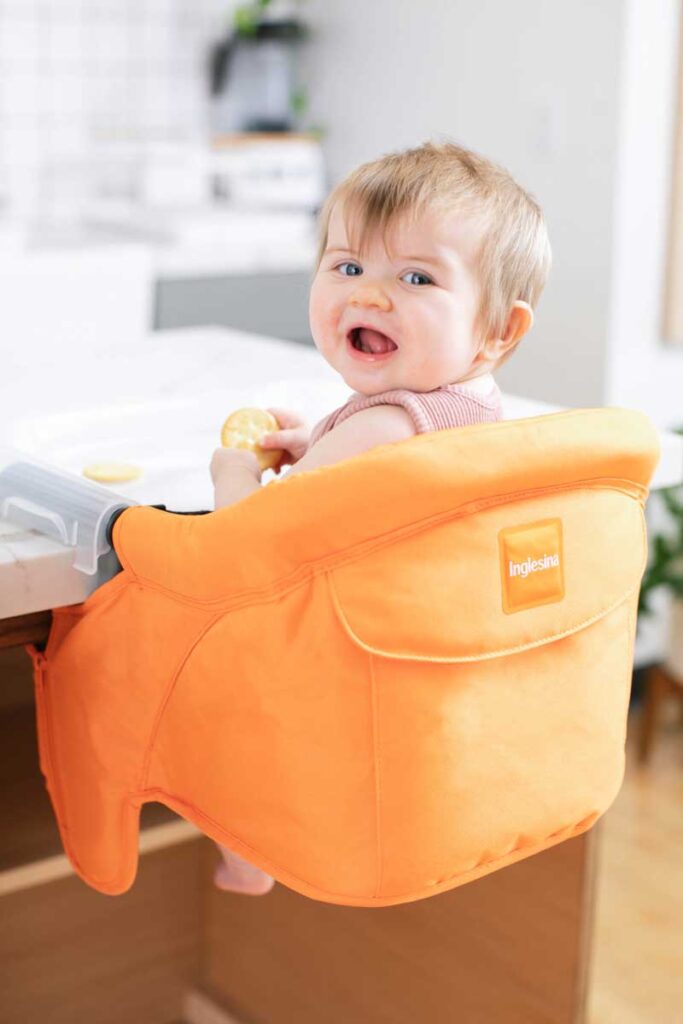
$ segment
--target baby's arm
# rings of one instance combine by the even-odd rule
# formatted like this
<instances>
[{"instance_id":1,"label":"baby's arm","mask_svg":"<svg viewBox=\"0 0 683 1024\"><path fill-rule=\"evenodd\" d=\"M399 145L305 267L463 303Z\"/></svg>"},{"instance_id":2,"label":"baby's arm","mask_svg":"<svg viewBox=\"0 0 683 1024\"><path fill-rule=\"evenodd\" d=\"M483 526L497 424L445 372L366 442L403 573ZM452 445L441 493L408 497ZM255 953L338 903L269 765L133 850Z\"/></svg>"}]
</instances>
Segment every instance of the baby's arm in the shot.
<instances>
[{"instance_id":1,"label":"baby's arm","mask_svg":"<svg viewBox=\"0 0 683 1024\"><path fill-rule=\"evenodd\" d=\"M216 510L240 500L260 488L262 471L254 452L240 449L222 447L214 451L210 468L211 475L214 486L214 506Z\"/></svg>"},{"instance_id":2,"label":"baby's arm","mask_svg":"<svg viewBox=\"0 0 683 1024\"><path fill-rule=\"evenodd\" d=\"M407 412L402 406L386 405L378 405L357 412L322 436L291 469L281 479L287 480L291 475L346 459L380 445L407 439L415 435L415 425Z\"/></svg>"},{"instance_id":3,"label":"baby's arm","mask_svg":"<svg viewBox=\"0 0 683 1024\"><path fill-rule=\"evenodd\" d=\"M357 412L320 438L293 466L288 472L272 483L288 479L291 475L341 461L380 445L408 439L416 434L414 424L406 410L400 406L378 405ZM260 487L261 471L254 453L240 449L222 449L215 450L211 465L211 473L214 484L215 504L216 509L240 500Z\"/></svg>"}]
</instances>

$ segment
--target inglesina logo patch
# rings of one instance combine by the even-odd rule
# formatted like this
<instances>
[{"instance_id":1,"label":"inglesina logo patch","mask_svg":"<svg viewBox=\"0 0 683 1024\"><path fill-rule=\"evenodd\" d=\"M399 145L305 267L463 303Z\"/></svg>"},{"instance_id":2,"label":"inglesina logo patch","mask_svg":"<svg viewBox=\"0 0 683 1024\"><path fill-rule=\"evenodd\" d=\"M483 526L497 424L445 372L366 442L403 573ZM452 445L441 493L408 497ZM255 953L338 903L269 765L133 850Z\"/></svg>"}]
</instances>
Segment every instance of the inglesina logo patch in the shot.
<instances>
[{"instance_id":1,"label":"inglesina logo patch","mask_svg":"<svg viewBox=\"0 0 683 1024\"><path fill-rule=\"evenodd\" d=\"M499 545L503 611L509 613L561 600L564 596L564 563L561 519L555 518L503 529L499 534Z\"/></svg>"}]
</instances>

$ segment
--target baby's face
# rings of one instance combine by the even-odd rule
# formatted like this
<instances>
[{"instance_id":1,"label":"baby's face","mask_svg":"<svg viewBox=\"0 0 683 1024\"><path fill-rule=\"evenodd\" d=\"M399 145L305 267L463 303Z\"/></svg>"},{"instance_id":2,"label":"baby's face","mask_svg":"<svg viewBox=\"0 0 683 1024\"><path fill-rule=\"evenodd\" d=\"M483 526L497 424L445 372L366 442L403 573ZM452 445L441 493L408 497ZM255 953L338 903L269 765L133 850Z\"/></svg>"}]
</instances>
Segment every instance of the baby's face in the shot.
<instances>
[{"instance_id":1,"label":"baby's face","mask_svg":"<svg viewBox=\"0 0 683 1024\"><path fill-rule=\"evenodd\" d=\"M352 389L368 396L396 388L425 391L475 375L474 362L478 346L473 328L479 299L473 261L478 240L476 226L458 214L427 212L411 226L405 218L391 227L386 241L391 257L384 250L379 234L368 241L368 250L363 258L350 250L339 203L330 217L327 246L311 288L309 310L311 330L317 349ZM370 330L348 334L356 324L365 324ZM360 343L375 352L357 350Z\"/></svg>"}]
</instances>

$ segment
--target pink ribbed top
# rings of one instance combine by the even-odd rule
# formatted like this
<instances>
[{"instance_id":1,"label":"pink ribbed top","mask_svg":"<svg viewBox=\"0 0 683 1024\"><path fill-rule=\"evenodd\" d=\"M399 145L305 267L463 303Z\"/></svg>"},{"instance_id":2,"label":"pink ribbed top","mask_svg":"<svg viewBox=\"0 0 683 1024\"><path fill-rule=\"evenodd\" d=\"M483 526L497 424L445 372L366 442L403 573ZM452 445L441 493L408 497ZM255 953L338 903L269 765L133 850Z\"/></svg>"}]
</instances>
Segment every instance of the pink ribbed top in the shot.
<instances>
[{"instance_id":1,"label":"pink ribbed top","mask_svg":"<svg viewBox=\"0 0 683 1024\"><path fill-rule=\"evenodd\" d=\"M479 423L494 422L502 419L501 393L495 381L491 376L489 389L485 391L474 387L468 388L466 384L448 384L427 392L415 392L405 389L395 389L377 395L367 396L354 392L347 402L315 425L310 435L309 448L326 433L358 411L377 405L399 405L406 409L414 423L417 434Z\"/></svg>"}]
</instances>

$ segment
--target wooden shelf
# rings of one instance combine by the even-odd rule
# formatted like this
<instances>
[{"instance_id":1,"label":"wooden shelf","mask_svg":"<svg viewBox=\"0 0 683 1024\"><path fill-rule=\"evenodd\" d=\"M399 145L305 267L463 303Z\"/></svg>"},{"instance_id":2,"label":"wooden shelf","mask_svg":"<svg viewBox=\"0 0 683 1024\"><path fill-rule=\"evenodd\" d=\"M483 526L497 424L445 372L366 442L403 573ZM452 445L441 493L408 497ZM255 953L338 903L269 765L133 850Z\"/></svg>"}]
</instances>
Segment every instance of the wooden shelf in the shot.
<instances>
[{"instance_id":1,"label":"wooden shelf","mask_svg":"<svg viewBox=\"0 0 683 1024\"><path fill-rule=\"evenodd\" d=\"M211 139L212 145L215 149L222 149L242 145L247 145L257 143L277 143L301 140L315 142L320 140L320 133L313 131L303 132L290 131L286 132L235 132L227 134L217 134Z\"/></svg>"}]
</instances>

